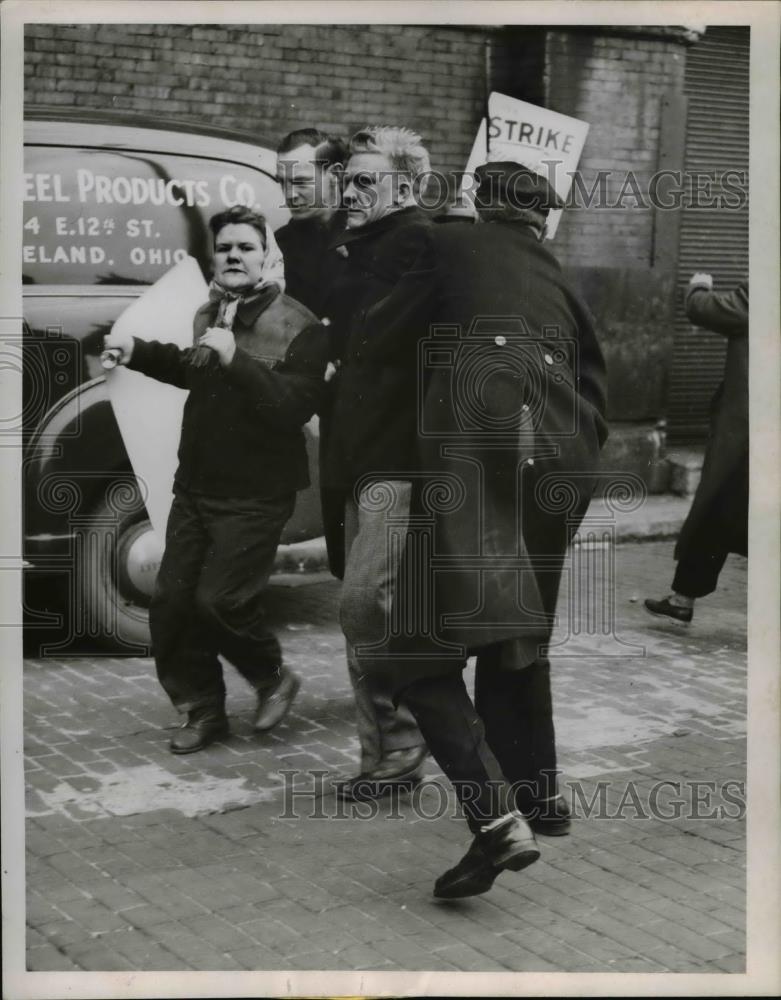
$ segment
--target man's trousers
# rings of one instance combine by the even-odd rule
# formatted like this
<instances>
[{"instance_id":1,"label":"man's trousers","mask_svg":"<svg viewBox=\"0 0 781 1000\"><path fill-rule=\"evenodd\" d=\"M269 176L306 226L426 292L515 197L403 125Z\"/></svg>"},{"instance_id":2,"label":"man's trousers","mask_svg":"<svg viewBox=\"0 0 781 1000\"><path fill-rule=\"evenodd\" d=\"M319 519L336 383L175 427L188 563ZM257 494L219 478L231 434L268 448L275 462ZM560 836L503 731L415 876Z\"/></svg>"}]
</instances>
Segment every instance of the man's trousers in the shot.
<instances>
[{"instance_id":1,"label":"man's trousers","mask_svg":"<svg viewBox=\"0 0 781 1000\"><path fill-rule=\"evenodd\" d=\"M515 807L527 812L544 808L544 800L556 795L556 756L548 660L541 659L521 670L511 665L512 645L500 643L479 650L476 677L476 705L469 697L462 675L466 662L449 660L450 668L444 675L415 680L415 662L405 663L411 681L400 689L400 707L410 712L435 759L451 781L473 830ZM356 687L380 696L390 715L394 692L383 690L383 670L372 670L372 658L365 653L374 645L382 648L394 623L394 583L409 519L410 485L398 482L376 483L361 495L361 504L349 506L345 524L353 545L349 551L341 607L341 622L349 643L357 647L356 663L364 665Z\"/></svg>"},{"instance_id":2,"label":"man's trousers","mask_svg":"<svg viewBox=\"0 0 781 1000\"><path fill-rule=\"evenodd\" d=\"M391 528L399 518L403 535L408 520L411 488L409 483L390 481L376 484L363 492L360 504L349 498L345 508L345 569L340 610L340 620L347 639L347 663L355 698L358 732L361 749L361 772L367 772L390 751L422 746L423 740L411 712L403 705L395 706L390 692L375 676L360 655L361 646L382 640L391 612L394 582L400 555L389 527L388 512L381 502L378 510L373 510L372 491L391 503Z\"/></svg>"},{"instance_id":3,"label":"man's trousers","mask_svg":"<svg viewBox=\"0 0 781 1000\"><path fill-rule=\"evenodd\" d=\"M221 710L224 704L225 688L218 653L227 658L255 689L261 691L277 679L282 660L280 644L264 623L263 592L271 572L282 529L294 510L295 494L272 499L214 497L177 490L167 524L166 545L150 610L150 626L158 679L176 708L182 712L209 707Z\"/></svg>"}]
</instances>

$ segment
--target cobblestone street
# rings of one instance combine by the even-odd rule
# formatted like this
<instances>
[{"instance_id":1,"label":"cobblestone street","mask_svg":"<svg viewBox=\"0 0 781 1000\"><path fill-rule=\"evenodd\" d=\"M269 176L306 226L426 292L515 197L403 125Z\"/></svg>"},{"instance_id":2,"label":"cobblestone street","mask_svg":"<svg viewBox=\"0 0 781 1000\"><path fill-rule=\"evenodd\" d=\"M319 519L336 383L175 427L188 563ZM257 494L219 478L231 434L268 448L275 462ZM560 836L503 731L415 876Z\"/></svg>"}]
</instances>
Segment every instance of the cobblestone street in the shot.
<instances>
[{"instance_id":1,"label":"cobblestone street","mask_svg":"<svg viewBox=\"0 0 781 1000\"><path fill-rule=\"evenodd\" d=\"M371 817L367 806L339 806L328 781L354 773L357 753L351 696L336 613L338 584L322 575L271 588L269 606L292 668L304 678L300 695L285 723L263 737L250 731L254 696L232 669L226 669L231 737L201 753L176 758L166 748L171 729L179 723L157 683L151 658L28 658L24 675L27 812L27 961L29 970L418 970L630 972L738 972L744 970L744 819L746 740L746 560L730 557L717 593L698 603L691 627L648 617L641 599L664 594L672 573L672 541L587 550L597 587L609 596L615 574L615 627L611 635L612 600L581 612L579 634L557 633L561 645L553 650L554 702L564 788L577 817L570 837L540 839L542 859L522 873L504 872L488 895L458 902L437 902L432 895L433 880L461 856L469 838L448 786L433 762L427 764L427 779L417 796L383 803Z\"/></svg>"}]
</instances>

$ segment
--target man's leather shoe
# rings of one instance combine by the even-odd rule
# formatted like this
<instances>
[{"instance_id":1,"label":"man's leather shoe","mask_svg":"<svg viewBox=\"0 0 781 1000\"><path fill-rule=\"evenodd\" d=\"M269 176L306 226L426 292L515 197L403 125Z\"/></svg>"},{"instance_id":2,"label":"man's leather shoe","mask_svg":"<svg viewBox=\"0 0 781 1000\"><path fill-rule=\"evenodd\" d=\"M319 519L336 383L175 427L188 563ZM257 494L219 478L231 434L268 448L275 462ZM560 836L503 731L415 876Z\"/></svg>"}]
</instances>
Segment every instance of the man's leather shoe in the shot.
<instances>
[{"instance_id":1,"label":"man's leather shoe","mask_svg":"<svg viewBox=\"0 0 781 1000\"><path fill-rule=\"evenodd\" d=\"M685 607L671 603L667 597L661 600L645 599L644 606L652 615L669 618L682 623L687 624L692 621L693 613L693 609L689 607Z\"/></svg>"},{"instance_id":2,"label":"man's leather shoe","mask_svg":"<svg viewBox=\"0 0 781 1000\"><path fill-rule=\"evenodd\" d=\"M458 899L481 894L489 890L502 869L492 864L483 852L480 844L479 837L475 836L467 852L459 862L437 879L434 889L434 896L443 899Z\"/></svg>"},{"instance_id":3,"label":"man's leather shoe","mask_svg":"<svg viewBox=\"0 0 781 1000\"><path fill-rule=\"evenodd\" d=\"M467 852L458 864L443 874L435 883L434 896L443 899L464 898L481 894L488 891L501 871L505 869L519 871L536 861L540 855L532 830L520 814L512 813L477 833Z\"/></svg>"},{"instance_id":4,"label":"man's leather shoe","mask_svg":"<svg viewBox=\"0 0 781 1000\"><path fill-rule=\"evenodd\" d=\"M226 736L229 730L228 720L224 710L206 709L196 709L188 713L188 721L174 733L170 741L170 749L173 754L185 754L200 751L210 744Z\"/></svg>"},{"instance_id":5,"label":"man's leather shoe","mask_svg":"<svg viewBox=\"0 0 781 1000\"><path fill-rule=\"evenodd\" d=\"M419 769L428 753L427 746L416 746L388 752L375 767L336 786L336 796L346 801L367 801L377 799L394 791L411 791L420 781Z\"/></svg>"},{"instance_id":6,"label":"man's leather shoe","mask_svg":"<svg viewBox=\"0 0 781 1000\"><path fill-rule=\"evenodd\" d=\"M258 693L258 704L254 721L254 729L259 732L268 731L280 723L290 709L300 687L300 678L282 666L277 681L273 686Z\"/></svg>"},{"instance_id":7,"label":"man's leather shoe","mask_svg":"<svg viewBox=\"0 0 781 1000\"><path fill-rule=\"evenodd\" d=\"M560 795L555 798L537 803L528 810L524 810L528 824L535 834L550 836L563 836L569 834L571 827L571 814L565 798Z\"/></svg>"}]
</instances>

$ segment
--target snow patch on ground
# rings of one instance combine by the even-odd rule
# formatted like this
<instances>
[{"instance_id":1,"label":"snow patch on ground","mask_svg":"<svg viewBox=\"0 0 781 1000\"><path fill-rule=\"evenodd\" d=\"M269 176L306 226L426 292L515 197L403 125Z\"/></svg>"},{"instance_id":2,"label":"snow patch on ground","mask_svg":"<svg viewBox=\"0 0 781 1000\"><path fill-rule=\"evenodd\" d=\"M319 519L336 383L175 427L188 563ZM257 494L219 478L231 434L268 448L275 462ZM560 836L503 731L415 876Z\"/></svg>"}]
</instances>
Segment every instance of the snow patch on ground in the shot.
<instances>
[{"instance_id":1,"label":"snow patch on ground","mask_svg":"<svg viewBox=\"0 0 781 1000\"><path fill-rule=\"evenodd\" d=\"M78 790L66 782L62 782L49 791L40 790L38 794L48 812L68 813L68 807L76 807L95 816L126 816L164 809L171 809L189 817L254 804L271 799L275 793L273 789L261 789L249 786L245 778L217 778L204 774L195 779L181 778L154 763L128 768L108 775L89 775L97 787L90 790Z\"/></svg>"}]
</instances>

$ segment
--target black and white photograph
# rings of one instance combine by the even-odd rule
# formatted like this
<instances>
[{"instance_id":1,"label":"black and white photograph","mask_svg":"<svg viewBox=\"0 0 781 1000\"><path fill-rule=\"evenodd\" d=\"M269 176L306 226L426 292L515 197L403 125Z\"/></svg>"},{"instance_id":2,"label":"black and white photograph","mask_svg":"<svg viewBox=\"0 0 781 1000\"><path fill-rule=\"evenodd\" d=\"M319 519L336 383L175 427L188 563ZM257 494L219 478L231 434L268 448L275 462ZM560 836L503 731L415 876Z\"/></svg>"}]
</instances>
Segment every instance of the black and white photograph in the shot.
<instances>
[{"instance_id":1,"label":"black and white photograph","mask_svg":"<svg viewBox=\"0 0 781 1000\"><path fill-rule=\"evenodd\" d=\"M779 3L486 3L48 2L2 3L2 242L0 342L0 598L3 832L3 998L776 995L781 992L779 650L780 546Z\"/></svg>"}]
</instances>

